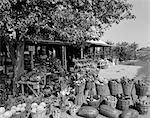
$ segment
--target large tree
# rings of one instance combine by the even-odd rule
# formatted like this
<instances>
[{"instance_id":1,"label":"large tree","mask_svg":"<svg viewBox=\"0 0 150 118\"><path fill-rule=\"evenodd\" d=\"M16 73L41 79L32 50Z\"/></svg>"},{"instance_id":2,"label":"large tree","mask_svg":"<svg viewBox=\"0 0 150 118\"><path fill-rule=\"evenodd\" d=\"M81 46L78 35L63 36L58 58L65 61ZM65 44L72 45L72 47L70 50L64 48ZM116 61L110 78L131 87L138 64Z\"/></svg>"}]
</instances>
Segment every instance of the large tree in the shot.
<instances>
[{"instance_id":1,"label":"large tree","mask_svg":"<svg viewBox=\"0 0 150 118\"><path fill-rule=\"evenodd\" d=\"M58 40L70 42L75 43L81 43L87 40L91 39L91 37L100 37L104 33L106 29L110 27L115 23L119 23L121 20L134 18L131 12L132 8L132 4L129 4L127 0L0 0L0 34L1 40L4 39L7 45L7 48L10 53L13 64L15 68L15 72L14 83L18 77L23 73L23 60L24 42L27 40L37 41L38 40Z\"/></svg>"}]
</instances>

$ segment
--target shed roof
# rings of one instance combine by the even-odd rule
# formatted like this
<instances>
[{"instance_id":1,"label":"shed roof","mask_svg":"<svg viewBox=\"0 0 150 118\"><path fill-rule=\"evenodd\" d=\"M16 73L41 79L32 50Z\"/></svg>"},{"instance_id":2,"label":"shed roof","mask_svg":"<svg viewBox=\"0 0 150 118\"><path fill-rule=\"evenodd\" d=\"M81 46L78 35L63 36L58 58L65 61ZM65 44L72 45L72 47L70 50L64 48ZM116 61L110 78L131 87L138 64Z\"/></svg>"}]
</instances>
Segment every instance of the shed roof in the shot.
<instances>
[{"instance_id":1,"label":"shed roof","mask_svg":"<svg viewBox=\"0 0 150 118\"><path fill-rule=\"evenodd\" d=\"M100 46L111 47L113 45L110 45L105 42L101 40L91 40L86 42L89 43L95 46Z\"/></svg>"}]
</instances>

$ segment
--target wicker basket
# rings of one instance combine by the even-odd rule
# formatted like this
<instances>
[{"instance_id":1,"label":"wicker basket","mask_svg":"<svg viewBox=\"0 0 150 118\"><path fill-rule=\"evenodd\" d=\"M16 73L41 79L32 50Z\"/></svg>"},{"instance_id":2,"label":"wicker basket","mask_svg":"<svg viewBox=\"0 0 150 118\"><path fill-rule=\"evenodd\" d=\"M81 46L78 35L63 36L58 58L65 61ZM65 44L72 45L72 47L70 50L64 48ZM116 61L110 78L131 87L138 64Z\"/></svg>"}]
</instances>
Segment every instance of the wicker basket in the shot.
<instances>
[{"instance_id":1,"label":"wicker basket","mask_svg":"<svg viewBox=\"0 0 150 118\"><path fill-rule=\"evenodd\" d=\"M105 104L112 107L112 108L116 108L117 102L117 98L112 96L107 96L105 99ZM112 100L113 97L114 100Z\"/></svg>"},{"instance_id":2,"label":"wicker basket","mask_svg":"<svg viewBox=\"0 0 150 118\"><path fill-rule=\"evenodd\" d=\"M108 83L111 95L115 96L119 95L123 93L122 86L120 82L116 82L115 80L111 80L110 82L109 80L109 85Z\"/></svg>"},{"instance_id":3,"label":"wicker basket","mask_svg":"<svg viewBox=\"0 0 150 118\"><path fill-rule=\"evenodd\" d=\"M144 85L146 86L140 86L139 84L135 84L136 94L136 95L141 96L145 96L146 95L148 90L148 86Z\"/></svg>"},{"instance_id":4,"label":"wicker basket","mask_svg":"<svg viewBox=\"0 0 150 118\"><path fill-rule=\"evenodd\" d=\"M109 96L110 95L110 91L108 85L109 84L96 84L96 87L97 95L104 96Z\"/></svg>"},{"instance_id":5,"label":"wicker basket","mask_svg":"<svg viewBox=\"0 0 150 118\"><path fill-rule=\"evenodd\" d=\"M122 98L118 99L117 106L118 109L121 110L125 110L129 109L130 103L130 99L131 101L130 97L125 97L123 100Z\"/></svg>"},{"instance_id":6,"label":"wicker basket","mask_svg":"<svg viewBox=\"0 0 150 118\"><path fill-rule=\"evenodd\" d=\"M44 111L36 113L31 113L32 118L45 118L46 116L46 110L44 110Z\"/></svg>"},{"instance_id":7,"label":"wicker basket","mask_svg":"<svg viewBox=\"0 0 150 118\"><path fill-rule=\"evenodd\" d=\"M80 84L82 85L76 85L75 89L76 93L76 94L83 93L85 89L85 84Z\"/></svg>"},{"instance_id":8,"label":"wicker basket","mask_svg":"<svg viewBox=\"0 0 150 118\"><path fill-rule=\"evenodd\" d=\"M132 87L133 83L127 83L123 84L122 82L122 87L124 95L126 96L130 96L131 94Z\"/></svg>"},{"instance_id":9,"label":"wicker basket","mask_svg":"<svg viewBox=\"0 0 150 118\"><path fill-rule=\"evenodd\" d=\"M149 109L149 107L146 103L146 105L138 103L136 103L136 108L140 115L141 114L147 114Z\"/></svg>"},{"instance_id":10,"label":"wicker basket","mask_svg":"<svg viewBox=\"0 0 150 118\"><path fill-rule=\"evenodd\" d=\"M98 108L101 102L101 99L97 99L99 100L89 101L87 101L88 105L94 107L94 108Z\"/></svg>"},{"instance_id":11,"label":"wicker basket","mask_svg":"<svg viewBox=\"0 0 150 118\"><path fill-rule=\"evenodd\" d=\"M26 118L26 112L19 112L15 114L10 118Z\"/></svg>"}]
</instances>

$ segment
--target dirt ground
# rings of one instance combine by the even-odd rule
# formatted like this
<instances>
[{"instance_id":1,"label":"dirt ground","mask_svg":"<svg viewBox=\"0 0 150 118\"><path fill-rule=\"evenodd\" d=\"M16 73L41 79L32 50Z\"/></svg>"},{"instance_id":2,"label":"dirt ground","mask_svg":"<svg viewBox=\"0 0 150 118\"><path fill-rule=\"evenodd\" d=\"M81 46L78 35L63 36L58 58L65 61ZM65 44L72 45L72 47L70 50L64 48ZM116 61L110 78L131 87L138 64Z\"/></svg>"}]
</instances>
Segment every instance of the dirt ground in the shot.
<instances>
[{"instance_id":1,"label":"dirt ground","mask_svg":"<svg viewBox=\"0 0 150 118\"><path fill-rule=\"evenodd\" d=\"M105 78L110 79L118 79L124 76L125 76L131 79L145 79L149 81L150 83L150 62L144 62L136 60L137 61L131 61L125 62L120 65L111 66L107 69L104 69L100 70L100 75ZM65 113L64 112L61 116L61 118L82 118L78 116L71 116ZM139 118L150 118L150 109L148 113L149 114L144 115L140 115ZM100 115L96 118L107 118L105 117L101 115ZM149 95L150 95L150 90L148 91Z\"/></svg>"}]
</instances>

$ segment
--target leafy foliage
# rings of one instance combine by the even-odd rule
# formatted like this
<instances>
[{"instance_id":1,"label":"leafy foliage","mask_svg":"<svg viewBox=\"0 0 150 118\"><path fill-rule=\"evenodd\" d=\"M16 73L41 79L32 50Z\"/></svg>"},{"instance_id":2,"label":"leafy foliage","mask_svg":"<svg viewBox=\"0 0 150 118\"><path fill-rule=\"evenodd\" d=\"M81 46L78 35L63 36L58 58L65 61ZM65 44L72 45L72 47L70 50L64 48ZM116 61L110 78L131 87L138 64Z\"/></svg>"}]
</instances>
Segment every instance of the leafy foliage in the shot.
<instances>
[{"instance_id":1,"label":"leafy foliage","mask_svg":"<svg viewBox=\"0 0 150 118\"><path fill-rule=\"evenodd\" d=\"M135 59L136 57L136 51L138 47L138 43L137 45L135 42L130 44L127 42L123 42L121 43L117 43L115 47L113 48L113 52L116 57L120 59L118 60L122 60L120 61Z\"/></svg>"},{"instance_id":2,"label":"leafy foliage","mask_svg":"<svg viewBox=\"0 0 150 118\"><path fill-rule=\"evenodd\" d=\"M58 40L74 42L81 42L91 37L97 37L102 35L104 31L114 23L119 23L121 20L134 18L131 12L132 5L127 2L127 0L0 0L0 35L8 38L11 43L18 43L24 41L25 39L36 40L42 39L49 40Z\"/></svg>"}]
</instances>

